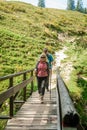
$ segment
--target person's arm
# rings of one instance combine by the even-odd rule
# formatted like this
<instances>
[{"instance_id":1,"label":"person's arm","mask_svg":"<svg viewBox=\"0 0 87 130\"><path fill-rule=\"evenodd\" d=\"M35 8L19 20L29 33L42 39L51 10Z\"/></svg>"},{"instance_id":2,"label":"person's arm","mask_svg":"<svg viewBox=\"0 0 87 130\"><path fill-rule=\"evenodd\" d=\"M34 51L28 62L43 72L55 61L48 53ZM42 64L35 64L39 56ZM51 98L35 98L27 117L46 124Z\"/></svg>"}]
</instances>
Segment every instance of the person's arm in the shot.
<instances>
[{"instance_id":1,"label":"person's arm","mask_svg":"<svg viewBox=\"0 0 87 130\"><path fill-rule=\"evenodd\" d=\"M37 76L38 70L37 66L38 68L38 65L39 61L36 65L35 70L34 69L35 76Z\"/></svg>"},{"instance_id":2,"label":"person's arm","mask_svg":"<svg viewBox=\"0 0 87 130\"><path fill-rule=\"evenodd\" d=\"M36 77L37 75L37 69L35 67L34 73Z\"/></svg>"},{"instance_id":3,"label":"person's arm","mask_svg":"<svg viewBox=\"0 0 87 130\"><path fill-rule=\"evenodd\" d=\"M51 56L51 65L55 64L54 63L54 59L52 55Z\"/></svg>"}]
</instances>

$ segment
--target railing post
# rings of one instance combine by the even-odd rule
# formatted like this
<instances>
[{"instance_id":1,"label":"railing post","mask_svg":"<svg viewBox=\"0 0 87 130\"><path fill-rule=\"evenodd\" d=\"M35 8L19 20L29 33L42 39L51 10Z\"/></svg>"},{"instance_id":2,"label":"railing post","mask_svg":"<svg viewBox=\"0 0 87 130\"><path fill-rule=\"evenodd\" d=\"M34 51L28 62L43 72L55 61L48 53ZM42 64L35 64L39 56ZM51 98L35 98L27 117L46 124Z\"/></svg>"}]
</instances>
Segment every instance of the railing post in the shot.
<instances>
[{"instance_id":1,"label":"railing post","mask_svg":"<svg viewBox=\"0 0 87 130\"><path fill-rule=\"evenodd\" d=\"M24 101L26 101L26 87L24 87L23 92L24 92L23 95ZM26 73L24 73L23 77L23 81L26 80Z\"/></svg>"},{"instance_id":2,"label":"railing post","mask_svg":"<svg viewBox=\"0 0 87 130\"><path fill-rule=\"evenodd\" d=\"M33 82L32 80L31 85L31 94L30 92L31 96L33 91L33 85L34 87ZM31 78L33 75L33 69L31 72Z\"/></svg>"},{"instance_id":3,"label":"railing post","mask_svg":"<svg viewBox=\"0 0 87 130\"><path fill-rule=\"evenodd\" d=\"M10 98L10 117L13 117L13 108L14 106L13 105L14 99L12 95ZM9 79L9 88L13 86L13 77Z\"/></svg>"}]
</instances>

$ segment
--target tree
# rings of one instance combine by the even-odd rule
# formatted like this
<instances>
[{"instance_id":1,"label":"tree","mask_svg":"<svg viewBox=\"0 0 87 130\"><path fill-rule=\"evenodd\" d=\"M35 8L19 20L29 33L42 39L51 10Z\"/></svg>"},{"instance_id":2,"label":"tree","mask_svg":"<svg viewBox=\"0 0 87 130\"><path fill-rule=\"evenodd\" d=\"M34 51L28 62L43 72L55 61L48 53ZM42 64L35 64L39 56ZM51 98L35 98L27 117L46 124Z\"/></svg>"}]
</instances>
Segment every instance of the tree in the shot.
<instances>
[{"instance_id":1,"label":"tree","mask_svg":"<svg viewBox=\"0 0 87 130\"><path fill-rule=\"evenodd\" d=\"M38 2L38 6L41 7L45 8L45 0L39 0Z\"/></svg>"},{"instance_id":2,"label":"tree","mask_svg":"<svg viewBox=\"0 0 87 130\"><path fill-rule=\"evenodd\" d=\"M75 1L73 0L67 0L67 10L75 10Z\"/></svg>"},{"instance_id":3,"label":"tree","mask_svg":"<svg viewBox=\"0 0 87 130\"><path fill-rule=\"evenodd\" d=\"M87 14L87 8L84 8L84 13Z\"/></svg>"},{"instance_id":4,"label":"tree","mask_svg":"<svg viewBox=\"0 0 87 130\"><path fill-rule=\"evenodd\" d=\"M76 10L80 12L84 12L83 9L84 11L83 4L82 0L78 0L77 3Z\"/></svg>"}]
</instances>

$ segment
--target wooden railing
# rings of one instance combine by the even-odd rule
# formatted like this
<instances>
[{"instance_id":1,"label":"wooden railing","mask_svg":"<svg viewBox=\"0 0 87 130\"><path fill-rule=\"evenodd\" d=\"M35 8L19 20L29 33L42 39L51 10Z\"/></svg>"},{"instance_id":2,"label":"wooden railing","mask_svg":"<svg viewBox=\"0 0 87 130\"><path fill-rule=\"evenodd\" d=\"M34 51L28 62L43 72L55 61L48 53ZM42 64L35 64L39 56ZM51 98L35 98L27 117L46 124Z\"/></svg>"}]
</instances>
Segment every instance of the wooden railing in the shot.
<instances>
[{"instance_id":1,"label":"wooden railing","mask_svg":"<svg viewBox=\"0 0 87 130\"><path fill-rule=\"evenodd\" d=\"M1 81L9 80L8 89L0 94L0 108L4 102L8 99L9 99L9 116L1 116L0 114L0 119L7 119L13 117L14 113L14 103L17 96L19 92L23 89L23 101L18 101L18 103L23 102L27 101L26 100L26 94L27 86L30 82L31 84L31 86L29 95L31 95L33 91L33 88L34 84L33 86L34 77L33 73L34 69L30 70L14 74L8 75L9 76L0 77L0 81L3 82ZM19 78L19 76L23 76L22 81L16 85L14 85L14 81L15 77ZM27 74L30 74L28 77Z\"/></svg>"},{"instance_id":2,"label":"wooden railing","mask_svg":"<svg viewBox=\"0 0 87 130\"><path fill-rule=\"evenodd\" d=\"M3 82L1 81L9 80L8 89L4 92L0 94L0 105L1 107L3 103L8 99L9 99L9 116L0 116L0 119L8 119L14 116L14 106L15 100L19 92L23 89L23 102L27 101L26 100L26 90L29 83L31 83L30 94L28 95L31 95L33 91L34 84L34 80L35 76L33 74L34 69L30 70L14 74L8 75L9 76L0 77L0 81ZM60 129L63 130L63 127L67 126L68 127L77 127L77 125L78 125L80 121L79 116L79 114L77 113L72 100L69 94L69 92L62 78L61 77L59 72L58 71L57 78L57 87L58 95L57 95L59 102L59 106L58 110L59 108L60 120ZM14 81L15 77L19 77L21 74L23 77L21 83L19 83L16 85L14 85ZM26 75L29 74L30 74L30 77ZM15 101L19 103L21 102L19 101Z\"/></svg>"},{"instance_id":3,"label":"wooden railing","mask_svg":"<svg viewBox=\"0 0 87 130\"><path fill-rule=\"evenodd\" d=\"M69 92L66 85L65 84L61 76L60 75L59 71L58 69L57 80L57 87L59 103L60 118L60 122L61 130L63 130L65 126L66 127L72 127L77 128L80 123L80 117L76 110L72 100L69 94Z\"/></svg>"}]
</instances>

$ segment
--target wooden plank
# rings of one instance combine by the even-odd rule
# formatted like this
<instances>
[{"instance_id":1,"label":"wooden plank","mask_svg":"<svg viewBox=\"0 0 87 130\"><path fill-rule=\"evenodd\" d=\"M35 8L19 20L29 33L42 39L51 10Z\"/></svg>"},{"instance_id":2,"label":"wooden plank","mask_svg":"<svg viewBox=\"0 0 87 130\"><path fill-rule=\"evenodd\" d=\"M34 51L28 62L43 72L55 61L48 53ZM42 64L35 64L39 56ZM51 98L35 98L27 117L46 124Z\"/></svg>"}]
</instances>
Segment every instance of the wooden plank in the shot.
<instances>
[{"instance_id":1,"label":"wooden plank","mask_svg":"<svg viewBox=\"0 0 87 130\"><path fill-rule=\"evenodd\" d=\"M44 104L42 104L40 103L40 99L38 93L36 92L26 101L28 102L25 102L21 108L14 117L15 118L13 118L9 120L5 129L6 130L57 130L57 121L58 123L57 109L56 98L54 97L56 92L55 91L57 90L54 90L51 92L53 96L50 101L50 92L46 92L45 95L44 100Z\"/></svg>"},{"instance_id":2,"label":"wooden plank","mask_svg":"<svg viewBox=\"0 0 87 130\"><path fill-rule=\"evenodd\" d=\"M39 118L43 118L41 117L45 118L50 117L48 118L53 118L53 117L57 118L57 115L43 114L45 115L41 114L36 114L38 115L30 114L18 114L13 117L15 117L20 118L18 117L23 118L21 117L28 118L32 118L30 117Z\"/></svg>"},{"instance_id":3,"label":"wooden plank","mask_svg":"<svg viewBox=\"0 0 87 130\"><path fill-rule=\"evenodd\" d=\"M56 93L55 89L52 89L51 92L52 90L51 97L52 98L56 98ZM38 95L38 91L34 93L33 93L31 97L34 97L32 98L36 97L37 99ZM50 91L48 93L47 90L45 90L45 96L50 98Z\"/></svg>"},{"instance_id":4,"label":"wooden plank","mask_svg":"<svg viewBox=\"0 0 87 130\"><path fill-rule=\"evenodd\" d=\"M21 126L22 124L23 126L30 125L30 126L33 125L42 125L55 124L57 123L57 117L48 117L34 118L35 117L28 118L20 117L22 118L16 117L10 120L9 121L9 126L12 125L20 126L19 125Z\"/></svg>"},{"instance_id":5,"label":"wooden plank","mask_svg":"<svg viewBox=\"0 0 87 130\"><path fill-rule=\"evenodd\" d=\"M12 126L8 126L5 130L57 130L57 126L52 124L48 125L40 125L42 126L37 125L33 126L34 125L30 126L29 125L25 126L21 125L22 126L14 126L16 127Z\"/></svg>"},{"instance_id":6,"label":"wooden plank","mask_svg":"<svg viewBox=\"0 0 87 130\"><path fill-rule=\"evenodd\" d=\"M63 130L77 130L77 128L65 127L64 126Z\"/></svg>"}]
</instances>

